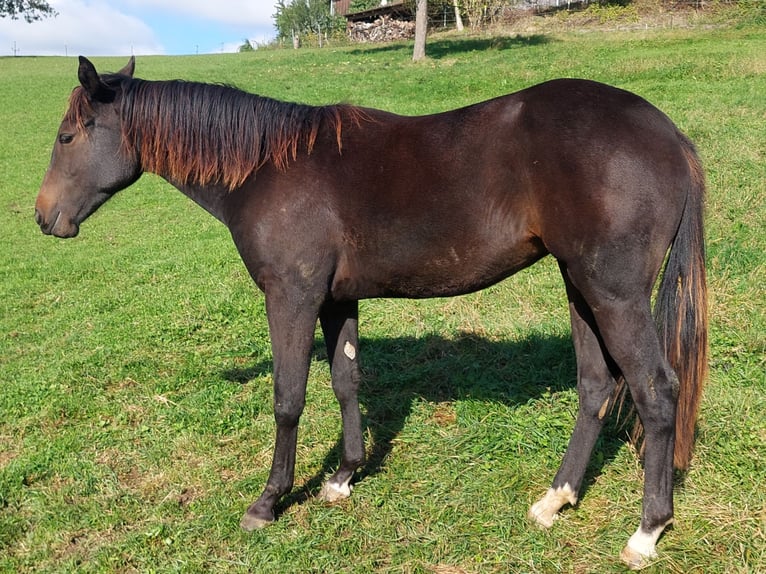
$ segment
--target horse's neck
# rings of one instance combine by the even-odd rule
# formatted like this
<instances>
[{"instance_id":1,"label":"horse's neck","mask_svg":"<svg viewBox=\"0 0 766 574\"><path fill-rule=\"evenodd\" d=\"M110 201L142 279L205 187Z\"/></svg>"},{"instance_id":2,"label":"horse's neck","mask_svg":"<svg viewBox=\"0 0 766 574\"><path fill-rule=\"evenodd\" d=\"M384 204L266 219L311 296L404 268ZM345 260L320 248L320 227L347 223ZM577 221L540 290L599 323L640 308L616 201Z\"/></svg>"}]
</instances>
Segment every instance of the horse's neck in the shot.
<instances>
[{"instance_id":1,"label":"horse's neck","mask_svg":"<svg viewBox=\"0 0 766 574\"><path fill-rule=\"evenodd\" d=\"M225 201L230 192L222 186L210 185L203 186L184 184L178 184L168 179L171 184L217 219L226 224L224 209Z\"/></svg>"}]
</instances>

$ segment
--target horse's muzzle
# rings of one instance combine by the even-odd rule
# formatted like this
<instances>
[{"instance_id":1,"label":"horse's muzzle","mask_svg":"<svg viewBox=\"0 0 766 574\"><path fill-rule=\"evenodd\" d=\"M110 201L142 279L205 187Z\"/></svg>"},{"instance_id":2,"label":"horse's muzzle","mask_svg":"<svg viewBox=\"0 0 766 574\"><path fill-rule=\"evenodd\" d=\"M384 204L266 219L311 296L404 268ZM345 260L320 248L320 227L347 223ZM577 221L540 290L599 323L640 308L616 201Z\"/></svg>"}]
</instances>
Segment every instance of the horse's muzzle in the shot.
<instances>
[{"instance_id":1,"label":"horse's muzzle","mask_svg":"<svg viewBox=\"0 0 766 574\"><path fill-rule=\"evenodd\" d=\"M60 238L68 238L75 237L79 231L79 226L75 224L71 223L64 225L62 221L62 213L56 210L55 217L48 219L44 216L40 209L36 207L35 212L35 222L39 225L42 232L47 235L53 235Z\"/></svg>"}]
</instances>

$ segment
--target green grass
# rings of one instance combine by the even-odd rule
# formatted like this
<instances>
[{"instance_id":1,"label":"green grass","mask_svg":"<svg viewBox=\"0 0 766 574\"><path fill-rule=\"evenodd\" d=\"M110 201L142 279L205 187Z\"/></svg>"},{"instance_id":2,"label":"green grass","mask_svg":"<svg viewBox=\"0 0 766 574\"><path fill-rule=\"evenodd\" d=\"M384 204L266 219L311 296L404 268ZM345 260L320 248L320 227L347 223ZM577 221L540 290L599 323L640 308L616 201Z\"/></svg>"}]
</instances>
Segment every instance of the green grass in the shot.
<instances>
[{"instance_id":1,"label":"green grass","mask_svg":"<svg viewBox=\"0 0 766 574\"><path fill-rule=\"evenodd\" d=\"M295 490L279 508L280 520L268 530L247 534L237 527L242 511L260 492L268 473L273 437L269 343L262 298L243 269L226 229L158 178L146 176L85 223L78 238L65 242L42 236L33 221L32 208L68 94L76 81L76 60L60 58L0 59L0 166L0 342L0 572L620 572L617 554L638 523L642 480L640 463L615 423L597 445L582 501L546 533L526 523L526 509L548 488L566 446L576 413L575 370L563 290L554 261L548 260L485 292L460 298L423 301L365 301L361 307L363 402L369 460L350 500L331 506L312 499L324 476L338 464L339 413L329 386L329 371L319 342L309 381L309 399L300 434ZM711 295L711 374L701 413L696 458L676 493L676 524L660 541L661 560L649 572L757 572L766 570L766 318L763 287L766 283L766 35L755 25L681 30L577 33L547 32L525 36L432 37L426 64L414 65L407 44L210 56L138 58L138 76L154 79L175 77L229 83L269 96L312 103L345 101L412 114L442 110L482 100L557 76L589 77L636 91L666 111L697 143L708 173L708 254ZM99 69L120 69L124 59L95 59Z\"/></svg>"}]
</instances>

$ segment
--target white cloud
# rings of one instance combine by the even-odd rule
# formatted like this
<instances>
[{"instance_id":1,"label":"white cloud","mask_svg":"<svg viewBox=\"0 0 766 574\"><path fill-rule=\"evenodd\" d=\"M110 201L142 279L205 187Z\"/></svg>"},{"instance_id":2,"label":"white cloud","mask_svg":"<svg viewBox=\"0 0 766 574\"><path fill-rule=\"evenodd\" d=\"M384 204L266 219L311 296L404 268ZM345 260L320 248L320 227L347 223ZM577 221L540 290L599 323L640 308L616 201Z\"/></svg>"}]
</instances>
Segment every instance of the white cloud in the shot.
<instances>
[{"instance_id":1,"label":"white cloud","mask_svg":"<svg viewBox=\"0 0 766 574\"><path fill-rule=\"evenodd\" d=\"M49 0L50 4L57 10L58 16L30 24L20 20L0 19L0 55L10 54L15 48L17 55L107 55L152 54L163 53L164 49L152 30L138 18L125 14L101 1L89 2L85 0Z\"/></svg>"},{"instance_id":2,"label":"white cloud","mask_svg":"<svg viewBox=\"0 0 766 574\"><path fill-rule=\"evenodd\" d=\"M272 14L275 10L276 0L47 0L58 11L58 16L30 24L22 20L0 19L0 57L14 53L18 55L110 55L184 53L204 52L235 51L242 42L241 38L248 37L258 42L265 42L274 37Z\"/></svg>"}]
</instances>

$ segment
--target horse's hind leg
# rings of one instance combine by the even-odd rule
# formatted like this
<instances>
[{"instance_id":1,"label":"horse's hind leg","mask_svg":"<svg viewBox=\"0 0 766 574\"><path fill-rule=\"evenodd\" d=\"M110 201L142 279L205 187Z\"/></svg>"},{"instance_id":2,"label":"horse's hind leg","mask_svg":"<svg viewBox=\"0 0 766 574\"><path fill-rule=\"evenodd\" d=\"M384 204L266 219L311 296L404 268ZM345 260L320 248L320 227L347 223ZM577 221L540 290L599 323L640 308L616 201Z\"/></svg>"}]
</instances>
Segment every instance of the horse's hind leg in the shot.
<instances>
[{"instance_id":1,"label":"horse's hind leg","mask_svg":"<svg viewBox=\"0 0 766 574\"><path fill-rule=\"evenodd\" d=\"M568 295L573 338L577 361L577 383L579 399L579 410L574 430L561 465L548 492L530 508L529 518L546 528L552 526L559 510L567 503L574 505L576 503L590 457L608 411L616 382L613 371L615 367L608 358L598 333L592 312L579 292L568 279L565 269L561 267Z\"/></svg>"},{"instance_id":2,"label":"horse's hind leg","mask_svg":"<svg viewBox=\"0 0 766 574\"><path fill-rule=\"evenodd\" d=\"M327 480L318 497L331 502L348 497L351 493L350 481L356 469L364 462L364 444L362 433L361 414L358 401L358 390L360 379L360 371L358 361L358 303L354 301L342 303L329 302L324 305L320 313L320 321L324 334L332 376L332 386L341 408L343 431L343 452L340 468Z\"/></svg>"},{"instance_id":3,"label":"horse's hind leg","mask_svg":"<svg viewBox=\"0 0 766 574\"><path fill-rule=\"evenodd\" d=\"M609 351L623 373L644 428L644 488L641 524L621 553L622 560L632 568L640 568L646 565L648 559L656 557L655 545L663 530L673 520L673 462L678 386L678 379L662 353L656 328L649 309L648 300L642 307L631 301L610 301L597 309L596 318Z\"/></svg>"},{"instance_id":4,"label":"horse's hind leg","mask_svg":"<svg viewBox=\"0 0 766 574\"><path fill-rule=\"evenodd\" d=\"M620 555L623 561L634 569L646 566L647 560L656 556L655 545L664 528L673 519L673 459L678 381L662 351L656 326L651 314L649 288L641 289L641 278L615 274L603 276L598 286L585 274L573 274L571 268L568 272L572 282L588 300L605 347L628 385L633 400L644 427L645 437L643 509L640 526Z\"/></svg>"}]
</instances>

